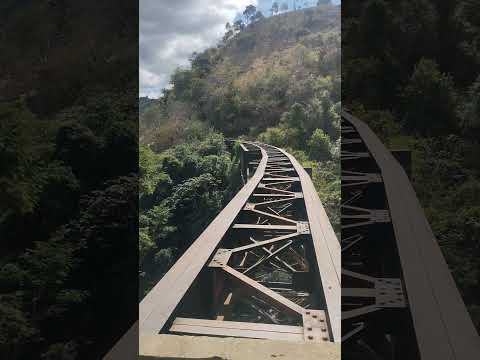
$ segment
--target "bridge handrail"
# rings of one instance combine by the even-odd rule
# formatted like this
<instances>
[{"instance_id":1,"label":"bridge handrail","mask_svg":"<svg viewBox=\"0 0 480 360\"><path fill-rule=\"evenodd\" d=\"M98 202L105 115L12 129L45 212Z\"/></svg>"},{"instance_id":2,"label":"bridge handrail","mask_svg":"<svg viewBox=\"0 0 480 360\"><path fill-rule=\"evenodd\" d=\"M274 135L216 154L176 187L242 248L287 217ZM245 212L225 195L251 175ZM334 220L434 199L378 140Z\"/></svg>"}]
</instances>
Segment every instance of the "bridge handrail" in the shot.
<instances>
[{"instance_id":1,"label":"bridge handrail","mask_svg":"<svg viewBox=\"0 0 480 360\"><path fill-rule=\"evenodd\" d=\"M390 152L367 125L346 111L342 111L342 117L354 127L364 142L380 169L384 184L399 254L418 345L422 359L475 359L480 353L480 339L459 293L454 280L414 190L406 173Z\"/></svg>"}]
</instances>

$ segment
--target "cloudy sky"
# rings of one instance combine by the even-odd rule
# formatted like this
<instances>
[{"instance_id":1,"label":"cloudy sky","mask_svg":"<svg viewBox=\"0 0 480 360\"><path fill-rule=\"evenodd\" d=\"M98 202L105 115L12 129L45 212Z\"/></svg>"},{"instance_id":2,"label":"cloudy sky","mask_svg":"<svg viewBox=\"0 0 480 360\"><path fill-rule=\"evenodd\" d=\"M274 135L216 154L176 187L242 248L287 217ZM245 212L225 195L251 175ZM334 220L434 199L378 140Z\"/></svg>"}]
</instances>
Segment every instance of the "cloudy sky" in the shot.
<instances>
[{"instance_id":1,"label":"cloudy sky","mask_svg":"<svg viewBox=\"0 0 480 360\"><path fill-rule=\"evenodd\" d=\"M176 67L188 65L188 59L194 51L201 51L217 43L224 33L226 23L230 22L250 4L256 5L267 16L273 0L140 0L140 60L139 78L140 84L140 96L159 97L163 88L168 86L170 77ZM297 0L297 3L307 2L312 0ZM293 2L293 0L286 0L286 2Z\"/></svg>"},{"instance_id":2,"label":"cloudy sky","mask_svg":"<svg viewBox=\"0 0 480 360\"><path fill-rule=\"evenodd\" d=\"M232 21L238 13L242 11L247 5L252 3L256 5L257 0L140 0L140 67L139 71L140 81L140 96L158 97L162 89L168 85L170 76L177 66L187 66L190 55L195 51L200 51L216 43L223 35L226 22Z\"/></svg>"}]
</instances>

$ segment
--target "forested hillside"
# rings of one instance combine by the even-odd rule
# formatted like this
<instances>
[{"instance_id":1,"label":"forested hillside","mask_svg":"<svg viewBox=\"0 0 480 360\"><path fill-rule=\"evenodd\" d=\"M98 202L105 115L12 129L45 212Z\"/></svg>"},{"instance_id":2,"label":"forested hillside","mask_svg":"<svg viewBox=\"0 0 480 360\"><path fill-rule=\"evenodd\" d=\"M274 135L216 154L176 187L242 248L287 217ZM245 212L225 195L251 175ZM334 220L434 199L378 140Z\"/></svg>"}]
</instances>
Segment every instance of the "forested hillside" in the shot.
<instances>
[{"instance_id":1,"label":"forested hillside","mask_svg":"<svg viewBox=\"0 0 480 360\"><path fill-rule=\"evenodd\" d=\"M340 50L340 12L338 7L323 5L307 9L265 18L251 6L247 8L241 21L226 25L225 36L217 46L191 56L191 68L178 69L172 76L170 89L164 91L163 97L155 101L143 99L144 106L140 116L141 163L140 222L140 244L141 296L153 285L225 205L238 188L240 179L236 152L227 152L223 139L242 137L267 143L287 149L301 162L312 167L314 182L334 226L338 231L340 188L339 172Z\"/></svg>"},{"instance_id":2,"label":"forested hillside","mask_svg":"<svg viewBox=\"0 0 480 360\"><path fill-rule=\"evenodd\" d=\"M383 0L343 1L342 24L342 101L361 119L367 122L386 144L393 148L406 148L413 151L413 184L459 288L477 327L480 328L480 243L480 163L478 159L480 154L480 54L478 46L480 39L480 2L467 0L413 0L409 1Z\"/></svg>"},{"instance_id":3,"label":"forested hillside","mask_svg":"<svg viewBox=\"0 0 480 360\"><path fill-rule=\"evenodd\" d=\"M137 208L138 160L138 122L137 104L138 90L137 7L130 0L110 2L60 0L56 1L6 0L0 4L0 298L0 358L13 360L48 359L100 359L113 343L136 318L138 212Z\"/></svg>"},{"instance_id":4,"label":"forested hillside","mask_svg":"<svg viewBox=\"0 0 480 360\"><path fill-rule=\"evenodd\" d=\"M164 96L141 113L140 132L142 143L165 148L180 140L184 125L199 120L230 136L245 134L255 136L270 126L277 125L282 114L289 110L297 102L306 102L301 106L320 117L318 101L338 103L340 95L340 59L339 8L328 6L319 6L302 11L292 12L272 17L252 20L248 26L235 24L227 27L223 41L215 48L211 48L200 54L192 54L191 69L178 69L172 77L173 89L164 91ZM323 107L331 108L325 103Z\"/></svg>"}]
</instances>

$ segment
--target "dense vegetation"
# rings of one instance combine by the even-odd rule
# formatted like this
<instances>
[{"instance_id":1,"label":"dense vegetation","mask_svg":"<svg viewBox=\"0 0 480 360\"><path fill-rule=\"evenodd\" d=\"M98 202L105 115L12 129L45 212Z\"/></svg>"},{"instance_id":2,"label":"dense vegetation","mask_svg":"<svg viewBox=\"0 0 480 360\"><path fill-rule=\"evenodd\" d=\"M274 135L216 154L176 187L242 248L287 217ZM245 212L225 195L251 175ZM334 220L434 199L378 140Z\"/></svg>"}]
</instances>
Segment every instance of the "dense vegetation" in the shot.
<instances>
[{"instance_id":1,"label":"dense vegetation","mask_svg":"<svg viewBox=\"0 0 480 360\"><path fill-rule=\"evenodd\" d=\"M325 5L265 18L253 7L247 7L243 19L233 25L227 24L225 36L218 46L192 56L190 68L177 70L171 77L172 87L159 100L141 99L141 103L145 104L140 113L141 169L140 213L141 294L145 294L185 249L193 241L236 191L239 185L238 160L234 151L232 156L225 150L224 137L232 138L245 137L285 148L306 166L313 167L313 179L332 222L338 231L340 194L339 163L340 59L339 8Z\"/></svg>"},{"instance_id":2,"label":"dense vegetation","mask_svg":"<svg viewBox=\"0 0 480 360\"><path fill-rule=\"evenodd\" d=\"M140 217L139 255L140 277L140 299L149 290L168 269L180 254L188 248L192 242L211 221L236 191L241 178L239 172L239 159L234 151L232 155L227 151L223 135L198 126L187 130L186 141L158 154L146 146L140 146L140 182L139 195L141 212Z\"/></svg>"},{"instance_id":3,"label":"dense vegetation","mask_svg":"<svg viewBox=\"0 0 480 360\"><path fill-rule=\"evenodd\" d=\"M137 42L136 7L129 1L104 2L101 8L96 1L5 1L0 6L0 66L2 70L0 87L0 359L99 359L122 333L137 317L137 246L138 232L137 187L138 183Z\"/></svg>"},{"instance_id":4,"label":"dense vegetation","mask_svg":"<svg viewBox=\"0 0 480 360\"><path fill-rule=\"evenodd\" d=\"M480 263L479 259L480 209L480 164L478 160L480 127L480 53L478 49L480 38L480 2L467 0L418 0L400 1L381 0L355 1L342 2L342 52L342 101L359 117L368 123L388 146L412 149L413 155L413 184L459 288L477 327L480 328Z\"/></svg>"}]
</instances>

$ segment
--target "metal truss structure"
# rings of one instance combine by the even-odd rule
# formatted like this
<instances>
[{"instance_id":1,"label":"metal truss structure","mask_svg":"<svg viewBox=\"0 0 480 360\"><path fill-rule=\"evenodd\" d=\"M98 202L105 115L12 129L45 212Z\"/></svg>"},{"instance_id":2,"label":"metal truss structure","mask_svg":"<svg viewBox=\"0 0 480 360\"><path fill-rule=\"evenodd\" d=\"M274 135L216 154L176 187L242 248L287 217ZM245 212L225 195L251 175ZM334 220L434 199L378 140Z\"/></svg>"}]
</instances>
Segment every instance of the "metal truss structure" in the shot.
<instances>
[{"instance_id":1,"label":"metal truss structure","mask_svg":"<svg viewBox=\"0 0 480 360\"><path fill-rule=\"evenodd\" d=\"M342 232L341 236L342 268L342 359L378 360L415 359L475 359L480 353L479 339L435 238L430 228L405 171L370 129L362 122L344 111L342 115L342 148L341 155L342 177Z\"/></svg>"},{"instance_id":2,"label":"metal truss structure","mask_svg":"<svg viewBox=\"0 0 480 360\"><path fill-rule=\"evenodd\" d=\"M139 334L185 334L312 342L340 341L340 245L319 199L309 175L291 155L275 147L256 143L242 142L242 175L246 184L140 304Z\"/></svg>"},{"instance_id":3,"label":"metal truss structure","mask_svg":"<svg viewBox=\"0 0 480 360\"><path fill-rule=\"evenodd\" d=\"M291 155L270 145L242 142L243 155L241 163L244 186L143 300L139 309L139 321L117 344L104 359L136 358L137 354L124 355L138 335L183 334L309 342L342 342L342 360L363 360L464 360L476 359L480 353L480 340L405 171L392 154L364 123L343 110L342 115L341 165L342 169L341 244L337 239L308 173Z\"/></svg>"}]
</instances>

